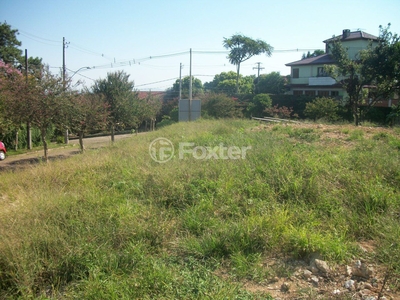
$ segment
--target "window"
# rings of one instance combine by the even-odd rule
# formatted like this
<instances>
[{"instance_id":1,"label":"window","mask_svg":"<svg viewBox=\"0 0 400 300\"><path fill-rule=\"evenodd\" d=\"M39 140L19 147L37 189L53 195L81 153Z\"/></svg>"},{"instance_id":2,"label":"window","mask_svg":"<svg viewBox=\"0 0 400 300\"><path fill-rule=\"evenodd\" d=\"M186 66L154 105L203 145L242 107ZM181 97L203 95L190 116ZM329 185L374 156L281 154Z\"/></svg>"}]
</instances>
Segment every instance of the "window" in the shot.
<instances>
[{"instance_id":1,"label":"window","mask_svg":"<svg viewBox=\"0 0 400 300\"><path fill-rule=\"evenodd\" d=\"M294 90L293 93L293 95L300 96L298 95L303 95L303 91L301 90Z\"/></svg>"},{"instance_id":2,"label":"window","mask_svg":"<svg viewBox=\"0 0 400 300\"><path fill-rule=\"evenodd\" d=\"M331 91L330 94L331 92L331 96L339 96L339 91Z\"/></svg>"},{"instance_id":3,"label":"window","mask_svg":"<svg viewBox=\"0 0 400 300\"><path fill-rule=\"evenodd\" d=\"M329 97L329 91L323 91L319 90L317 94L319 95L317 96L324 97Z\"/></svg>"},{"instance_id":4,"label":"window","mask_svg":"<svg viewBox=\"0 0 400 300\"><path fill-rule=\"evenodd\" d=\"M328 77L328 74L325 72L323 67L318 67L317 73L317 77Z\"/></svg>"},{"instance_id":5,"label":"window","mask_svg":"<svg viewBox=\"0 0 400 300\"><path fill-rule=\"evenodd\" d=\"M310 96L315 96L315 91L313 90L307 90L306 92L305 90L305 95Z\"/></svg>"},{"instance_id":6,"label":"window","mask_svg":"<svg viewBox=\"0 0 400 300\"><path fill-rule=\"evenodd\" d=\"M299 78L299 68L293 68L293 78Z\"/></svg>"}]
</instances>

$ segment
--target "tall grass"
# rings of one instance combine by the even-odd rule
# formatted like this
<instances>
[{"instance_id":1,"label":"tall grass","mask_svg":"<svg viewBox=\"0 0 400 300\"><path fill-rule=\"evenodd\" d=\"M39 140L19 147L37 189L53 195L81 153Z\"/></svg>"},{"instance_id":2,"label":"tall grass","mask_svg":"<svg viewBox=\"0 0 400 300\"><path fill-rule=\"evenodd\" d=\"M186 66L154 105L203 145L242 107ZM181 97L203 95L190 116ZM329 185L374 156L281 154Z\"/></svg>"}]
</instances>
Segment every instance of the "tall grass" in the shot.
<instances>
[{"instance_id":1,"label":"tall grass","mask_svg":"<svg viewBox=\"0 0 400 300\"><path fill-rule=\"evenodd\" d=\"M54 297L92 299L166 298L171 299L228 298L251 299L270 296L248 292L239 284L242 279L259 281L267 280L278 271L261 263L268 256L282 256L300 258L316 253L333 262L344 262L356 252L356 241L375 240L380 246L377 257L400 274L400 265L392 256L400 250L394 242L399 229L400 197L399 133L369 138L358 132L347 142L326 145L321 138L322 131L301 129L278 125L264 130L255 130L258 124L250 121L226 120L174 124L152 133L136 136L107 148L24 170L2 174L0 204L0 299ZM181 160L177 152L168 163L158 163L152 160L148 152L150 142L159 137L169 138L177 151L180 142L192 142L200 146L252 146L244 160L197 160L188 154ZM217 276L225 272L229 276Z\"/></svg>"}]
</instances>

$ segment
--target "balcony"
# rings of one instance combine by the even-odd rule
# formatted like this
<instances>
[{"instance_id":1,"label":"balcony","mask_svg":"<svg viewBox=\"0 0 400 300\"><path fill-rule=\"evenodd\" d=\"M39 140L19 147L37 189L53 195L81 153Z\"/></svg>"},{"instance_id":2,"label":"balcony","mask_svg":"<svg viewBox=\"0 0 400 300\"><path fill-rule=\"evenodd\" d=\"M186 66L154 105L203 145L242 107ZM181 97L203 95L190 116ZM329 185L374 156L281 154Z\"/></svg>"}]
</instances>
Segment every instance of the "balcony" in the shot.
<instances>
[{"instance_id":1,"label":"balcony","mask_svg":"<svg viewBox=\"0 0 400 300\"><path fill-rule=\"evenodd\" d=\"M333 78L329 77L309 77L308 82L309 86L327 86L336 84L336 82Z\"/></svg>"}]
</instances>

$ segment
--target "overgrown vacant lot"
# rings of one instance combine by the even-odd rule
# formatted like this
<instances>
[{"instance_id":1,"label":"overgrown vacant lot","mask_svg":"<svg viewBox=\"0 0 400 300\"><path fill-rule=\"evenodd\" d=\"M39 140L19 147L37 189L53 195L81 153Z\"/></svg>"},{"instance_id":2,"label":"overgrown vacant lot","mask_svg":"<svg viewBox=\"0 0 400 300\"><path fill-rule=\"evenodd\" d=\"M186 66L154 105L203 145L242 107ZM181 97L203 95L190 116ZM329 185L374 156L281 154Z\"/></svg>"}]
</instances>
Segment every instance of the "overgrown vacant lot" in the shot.
<instances>
[{"instance_id":1,"label":"overgrown vacant lot","mask_svg":"<svg viewBox=\"0 0 400 300\"><path fill-rule=\"evenodd\" d=\"M277 297L284 299L353 299L358 290L342 286L348 280L362 281L343 270L358 260L373 267L371 277L363 281L371 285L371 292L395 298L399 297L400 259L400 130L346 126L262 124L249 121L232 120L228 121L204 121L176 124L158 131L119 142L108 149L94 150L68 159L9 173L2 172L0 186L0 299L29 298L48 299L270 299ZM196 159L189 153L179 158L179 145L182 141L210 147L216 151L224 146L251 147L244 159ZM159 137L167 138L174 143L175 155L170 161L163 163L154 162L149 153L150 142ZM303 278L311 260L316 257L328 263L330 271L322 275L314 274L318 280Z\"/></svg>"}]
</instances>

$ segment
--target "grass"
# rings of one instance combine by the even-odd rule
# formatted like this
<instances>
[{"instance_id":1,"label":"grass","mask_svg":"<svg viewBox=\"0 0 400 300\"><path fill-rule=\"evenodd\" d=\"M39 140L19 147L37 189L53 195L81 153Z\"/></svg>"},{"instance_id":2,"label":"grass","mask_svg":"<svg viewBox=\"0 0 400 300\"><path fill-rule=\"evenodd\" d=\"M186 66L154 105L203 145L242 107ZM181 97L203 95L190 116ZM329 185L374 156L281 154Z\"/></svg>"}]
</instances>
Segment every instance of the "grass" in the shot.
<instances>
[{"instance_id":1,"label":"grass","mask_svg":"<svg viewBox=\"0 0 400 300\"><path fill-rule=\"evenodd\" d=\"M357 242L371 239L378 245L376 259L400 276L398 237L399 233L400 185L399 132L379 133L371 136L359 129L345 129L346 139L326 145L322 130L272 124L259 131L257 122L236 120L224 120L174 124L155 132L137 136L117 143L108 151L96 150L62 161L57 161L23 170L2 174L0 202L0 299L28 298L105 299L195 299L206 298L269 299L268 293L252 293L243 288L242 280L265 282L282 271L262 263L268 257L306 258L315 252L332 263L344 263L358 251ZM200 146L251 146L245 159L230 160L216 159L197 160L189 155L180 160L177 151L180 142L192 142ZM157 137L167 138L174 144L175 156L166 163L157 163L150 158L148 146Z\"/></svg>"}]
</instances>

